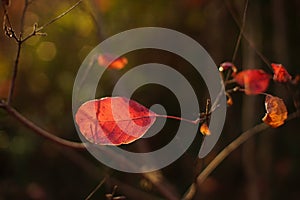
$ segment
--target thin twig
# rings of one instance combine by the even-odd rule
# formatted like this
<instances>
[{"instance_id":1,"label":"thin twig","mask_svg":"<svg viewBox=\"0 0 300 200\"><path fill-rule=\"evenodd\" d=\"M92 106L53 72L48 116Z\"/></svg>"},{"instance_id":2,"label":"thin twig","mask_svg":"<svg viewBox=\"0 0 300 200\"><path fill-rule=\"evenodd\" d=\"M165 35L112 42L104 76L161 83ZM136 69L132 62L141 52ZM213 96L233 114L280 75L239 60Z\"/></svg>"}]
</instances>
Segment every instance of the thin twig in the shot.
<instances>
[{"instance_id":1,"label":"thin twig","mask_svg":"<svg viewBox=\"0 0 300 200\"><path fill-rule=\"evenodd\" d=\"M3 4L2 4L4 12L3 21L3 29L6 35L11 38L14 38L18 45L17 52L14 64L13 69L12 79L10 84L9 91L7 99L7 104L10 104L11 100L14 90L15 86L15 82L17 75L19 59L20 55L21 47L21 43L19 39L16 35L9 18L8 12L5 5Z\"/></svg>"},{"instance_id":2,"label":"thin twig","mask_svg":"<svg viewBox=\"0 0 300 200\"><path fill-rule=\"evenodd\" d=\"M7 6L2 3L2 7L4 11L3 22L3 28L4 32L8 24L8 28L9 26L12 30L12 25L10 21L9 14L8 16L8 11L6 7Z\"/></svg>"},{"instance_id":3,"label":"thin twig","mask_svg":"<svg viewBox=\"0 0 300 200\"><path fill-rule=\"evenodd\" d=\"M23 3L25 3L22 13L20 27L20 36L19 34L20 41L24 32L24 29L25 17L28 6L30 2L28 0L24 0L25 2Z\"/></svg>"},{"instance_id":4,"label":"thin twig","mask_svg":"<svg viewBox=\"0 0 300 200\"><path fill-rule=\"evenodd\" d=\"M87 148L84 146L87 144L83 143L75 142L64 139L61 138L41 128L25 117L8 104L2 102L0 107L7 111L8 114L13 117L31 130L47 139L48 139L60 145L76 149L83 149Z\"/></svg>"},{"instance_id":5,"label":"thin twig","mask_svg":"<svg viewBox=\"0 0 300 200\"><path fill-rule=\"evenodd\" d=\"M40 31L51 24L55 22L66 15L67 14L75 8L81 3L82 3L83 0L80 0L77 2L72 6L64 12L59 15L48 22L46 23L42 26L37 29L38 33Z\"/></svg>"},{"instance_id":6,"label":"thin twig","mask_svg":"<svg viewBox=\"0 0 300 200\"><path fill-rule=\"evenodd\" d=\"M14 31L10 22L8 13L6 8L3 4L4 13L4 17L3 28L6 33L7 34L15 39L18 45L17 52L13 68L13 70L11 82L7 99L7 104L10 105L13 95L15 87L15 84L17 76L21 49L23 43L30 38L36 35L46 35L42 33L40 33L43 29L61 18L67 14L80 4L83 0L80 0L64 12L51 20L42 26L37 28L37 24L34 24L33 31L23 39L22 40L23 33L25 16L27 9L28 6L31 1L25 0L25 3L21 18L20 33L19 37L17 37ZM8 25L7 27L6 22L7 20Z\"/></svg>"},{"instance_id":7,"label":"thin twig","mask_svg":"<svg viewBox=\"0 0 300 200\"><path fill-rule=\"evenodd\" d=\"M244 31L245 24L246 20L247 11L249 2L250 1L246 0L244 10L243 12L242 23L239 33L236 44L234 50L233 55L231 61L233 63L235 63L235 61L237 54L241 41ZM227 82L231 74L232 70L230 70L227 74L225 80L224 79L225 85L227 85Z\"/></svg>"},{"instance_id":8,"label":"thin twig","mask_svg":"<svg viewBox=\"0 0 300 200\"><path fill-rule=\"evenodd\" d=\"M257 49L255 45L247 35L244 31L242 32L240 32L244 38L248 43L249 45L261 59L270 69L272 69L271 66L271 62L258 50ZM242 29L241 27L243 26L242 24L241 26L237 18L227 1L225 1L226 6L233 19L239 28Z\"/></svg>"},{"instance_id":9,"label":"thin twig","mask_svg":"<svg viewBox=\"0 0 300 200\"><path fill-rule=\"evenodd\" d=\"M198 176L197 179L197 184L193 183L189 188L182 199L187 200L188 200L192 199L196 192L197 185L199 185L203 183L206 179L215 169L228 155L235 150L250 138L256 134L261 132L271 127L265 124L266 123L261 123L244 132L237 138L233 141L220 152L207 166ZM290 114L286 122L295 118L300 117L300 110L299 110L295 112L291 114Z\"/></svg>"},{"instance_id":10,"label":"thin twig","mask_svg":"<svg viewBox=\"0 0 300 200\"><path fill-rule=\"evenodd\" d=\"M108 177L104 177L99 183L93 190L85 199L86 200L92 199L91 198L98 189L103 185L107 178Z\"/></svg>"},{"instance_id":11,"label":"thin twig","mask_svg":"<svg viewBox=\"0 0 300 200\"><path fill-rule=\"evenodd\" d=\"M242 25L240 29L240 30L237 41L235 47L234 52L232 58L232 63L234 63L237 55L238 48L239 48L242 37L244 30L246 19L247 12L249 0L246 0L244 10L243 12Z\"/></svg>"},{"instance_id":12,"label":"thin twig","mask_svg":"<svg viewBox=\"0 0 300 200\"><path fill-rule=\"evenodd\" d=\"M17 77L18 68L19 64L19 60L20 56L22 43L20 42L18 42L18 45L17 52L14 64L12 77L9 89L9 91L7 99L7 104L9 105L11 103L13 94L14 92L16 79Z\"/></svg>"}]
</instances>

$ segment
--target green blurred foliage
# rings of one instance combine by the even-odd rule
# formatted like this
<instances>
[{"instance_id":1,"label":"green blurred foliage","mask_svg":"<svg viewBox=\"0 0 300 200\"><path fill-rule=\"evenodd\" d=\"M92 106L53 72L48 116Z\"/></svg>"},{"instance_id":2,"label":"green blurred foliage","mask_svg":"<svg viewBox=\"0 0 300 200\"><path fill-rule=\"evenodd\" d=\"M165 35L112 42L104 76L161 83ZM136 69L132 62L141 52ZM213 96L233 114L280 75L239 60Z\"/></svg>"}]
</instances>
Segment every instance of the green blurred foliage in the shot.
<instances>
[{"instance_id":1,"label":"green blurred foliage","mask_svg":"<svg viewBox=\"0 0 300 200\"><path fill-rule=\"evenodd\" d=\"M90 50L107 37L128 29L147 26L156 26L174 29L186 34L198 41L210 54L217 65L221 62L231 60L232 55L239 31L224 1L218 0L143 0L132 0L128 1L116 0L92 0L86 1L67 15L43 30L47 33L46 37L34 37L25 42L22 49L16 88L13 104L19 111L35 123L61 137L79 141L72 117L71 103L73 82L81 63ZM116 172L107 168L95 160L86 152L73 153L57 146L33 133L8 116L0 110L0 199L84 199L101 179L101 175L109 173L123 182L159 196L159 192L152 185L138 175ZM298 54L300 52L299 39L300 25L299 2L295 0L288 1L278 0L250 0L245 31L250 34L258 49L264 53L268 59L284 64L291 74L300 74ZM269 131L256 138L257 154L256 165L263 195L267 195L269 199L298 199L300 195L298 188L300 177L299 118L278 129ZM200 190L195 199L244 199L247 193L246 186L247 181L241 159L243 152L239 149L220 165ZM125 55L130 62L125 69L118 71L107 71L104 90L99 92L99 97L110 95L112 89L117 78L136 65L149 62L156 62L170 65L185 75L197 92L198 97L201 103L200 109L204 111L207 92L201 77L194 77L191 66L183 60L166 52L148 50L133 52ZM193 178L200 168L195 165L201 138L199 133L190 149L181 158L163 170L164 174L176 187L180 194L184 193L189 185L193 182ZM44 24L70 7L76 1L38 1L34 0L27 10L25 24L25 34L30 33L34 23ZM222 136L214 151L205 159L204 164L212 159L220 149L224 147L242 132L243 109L245 105L243 94L233 94L234 105L228 109L228 115ZM158 103L163 105L170 115L180 115L179 105L173 94L163 88L155 86L140 88L133 97L148 107ZM0 97L6 99L17 45L1 31L0 38ZM148 141L154 148L158 148L170 141L172 133L176 131L177 122L169 121L164 128L165 134L153 138ZM8 9L13 26L19 31L21 12L24 1L13 1ZM245 48L255 53L243 39L236 64L240 69L250 67L243 65ZM240 20L242 15L243 1L230 0L226 1ZM279 89L272 91L288 101L289 111L293 110L290 95L279 85ZM104 194L112 191L110 185L101 187L94 199L104 199ZM263 114L263 97L258 97L259 104L257 105L260 115L254 119L253 124L259 123ZM268 69L258 56L254 56L253 62L256 68ZM89 168L90 164L97 169L95 173ZM271 137L264 138L266 134L271 134ZM263 151L268 144L268 152ZM269 163L263 163L267 159L271 159ZM191 113L196 118L198 113Z\"/></svg>"}]
</instances>

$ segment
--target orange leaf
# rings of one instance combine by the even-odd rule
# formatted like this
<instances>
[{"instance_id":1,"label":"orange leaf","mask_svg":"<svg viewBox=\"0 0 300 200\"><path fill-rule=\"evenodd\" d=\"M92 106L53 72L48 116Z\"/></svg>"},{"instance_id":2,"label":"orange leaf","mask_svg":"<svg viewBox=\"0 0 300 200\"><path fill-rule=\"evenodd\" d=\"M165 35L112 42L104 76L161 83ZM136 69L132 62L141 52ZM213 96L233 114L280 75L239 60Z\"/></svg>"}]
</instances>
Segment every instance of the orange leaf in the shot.
<instances>
[{"instance_id":1,"label":"orange leaf","mask_svg":"<svg viewBox=\"0 0 300 200\"><path fill-rule=\"evenodd\" d=\"M108 68L115 69L120 69L124 68L127 64L128 62L127 58L123 57L117 58L116 60L116 57L110 54L106 54L101 54L99 55L97 60L99 65L102 66L108 66Z\"/></svg>"},{"instance_id":2,"label":"orange leaf","mask_svg":"<svg viewBox=\"0 0 300 200\"><path fill-rule=\"evenodd\" d=\"M80 106L75 116L75 120L78 126L80 131L87 140L93 143L103 145L113 145L128 144L142 137L151 126L152 126L156 119L156 114L135 101L122 97L108 97L89 101L88 101Z\"/></svg>"},{"instance_id":3,"label":"orange leaf","mask_svg":"<svg viewBox=\"0 0 300 200\"><path fill-rule=\"evenodd\" d=\"M267 95L265 101L266 112L267 112L263 118L263 122L274 128L278 127L284 124L284 122L287 118L287 110L283 100L280 98L269 95Z\"/></svg>"},{"instance_id":4,"label":"orange leaf","mask_svg":"<svg viewBox=\"0 0 300 200\"><path fill-rule=\"evenodd\" d=\"M211 133L208 126L206 122L205 122L201 125L200 130L200 131L203 135L207 136L205 135L211 135Z\"/></svg>"},{"instance_id":5,"label":"orange leaf","mask_svg":"<svg viewBox=\"0 0 300 200\"><path fill-rule=\"evenodd\" d=\"M268 87L271 76L262 70L258 69L251 69L247 70L244 70L238 73L234 76L235 81L241 86L243 86L245 89L245 93L249 95L254 94L259 94L263 92L265 92Z\"/></svg>"},{"instance_id":6,"label":"orange leaf","mask_svg":"<svg viewBox=\"0 0 300 200\"><path fill-rule=\"evenodd\" d=\"M227 102L227 106L232 106L233 104L233 100L230 94L228 93L226 93Z\"/></svg>"},{"instance_id":7,"label":"orange leaf","mask_svg":"<svg viewBox=\"0 0 300 200\"><path fill-rule=\"evenodd\" d=\"M278 64L272 63L271 65L273 69L274 73L273 80L279 82L285 82L283 83L291 81L292 78L291 75L290 75L282 64Z\"/></svg>"},{"instance_id":8,"label":"orange leaf","mask_svg":"<svg viewBox=\"0 0 300 200\"><path fill-rule=\"evenodd\" d=\"M232 97L229 97L227 100L227 106L232 106L233 105L233 101Z\"/></svg>"}]
</instances>

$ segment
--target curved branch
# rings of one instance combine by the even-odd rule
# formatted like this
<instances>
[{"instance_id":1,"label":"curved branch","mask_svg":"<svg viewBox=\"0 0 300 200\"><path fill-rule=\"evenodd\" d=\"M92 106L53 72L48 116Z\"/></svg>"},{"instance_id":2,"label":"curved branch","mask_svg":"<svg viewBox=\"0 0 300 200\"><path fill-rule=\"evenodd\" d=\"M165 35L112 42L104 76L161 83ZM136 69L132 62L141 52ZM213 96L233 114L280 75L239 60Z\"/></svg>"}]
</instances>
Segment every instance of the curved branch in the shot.
<instances>
[{"instance_id":1,"label":"curved branch","mask_svg":"<svg viewBox=\"0 0 300 200\"><path fill-rule=\"evenodd\" d=\"M197 185L199 185L203 183L206 179L214 170L228 155L239 147L250 138L256 134L269 128L271 127L269 126L264 123L261 123L244 132L237 138L233 141L220 152L207 166L197 177L196 179L196 183L194 183L190 186L182 199L187 200L188 200L192 199L196 192ZM300 110L297 111L289 115L288 119L285 121L288 121L298 117L300 117Z\"/></svg>"},{"instance_id":2,"label":"curved branch","mask_svg":"<svg viewBox=\"0 0 300 200\"><path fill-rule=\"evenodd\" d=\"M60 145L72 148L79 149L85 149L86 147L85 148L86 143L82 143L70 141L59 137L41 128L29 120L16 110L14 108L7 104L2 102L1 104L1 108L2 108L11 116L17 120L25 126L39 135L43 136L43 137L52 141Z\"/></svg>"}]
</instances>

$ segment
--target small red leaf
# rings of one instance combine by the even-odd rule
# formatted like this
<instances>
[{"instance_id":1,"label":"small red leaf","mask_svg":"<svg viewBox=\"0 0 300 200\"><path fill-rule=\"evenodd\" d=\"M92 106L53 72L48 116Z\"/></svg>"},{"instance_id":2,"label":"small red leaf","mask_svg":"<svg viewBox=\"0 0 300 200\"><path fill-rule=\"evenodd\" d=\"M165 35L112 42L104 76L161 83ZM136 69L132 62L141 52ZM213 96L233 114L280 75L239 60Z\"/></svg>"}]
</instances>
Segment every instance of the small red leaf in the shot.
<instances>
[{"instance_id":1,"label":"small red leaf","mask_svg":"<svg viewBox=\"0 0 300 200\"><path fill-rule=\"evenodd\" d=\"M249 95L254 94L259 94L265 91L268 87L271 76L262 70L258 69L251 69L247 70L244 70L238 73L234 76L235 81L241 86L245 88L245 93Z\"/></svg>"},{"instance_id":2,"label":"small red leaf","mask_svg":"<svg viewBox=\"0 0 300 200\"><path fill-rule=\"evenodd\" d=\"M273 69L274 73L273 80L279 82L283 82L283 83L291 81L292 78L291 75L290 75L282 64L278 64L272 63L271 65Z\"/></svg>"},{"instance_id":3,"label":"small red leaf","mask_svg":"<svg viewBox=\"0 0 300 200\"><path fill-rule=\"evenodd\" d=\"M123 57L117 58L116 60L115 56L105 53L107 54L101 54L99 55L97 60L99 65L102 66L108 66L108 68L115 69L120 69L124 68L127 64L128 62L127 58Z\"/></svg>"},{"instance_id":4,"label":"small red leaf","mask_svg":"<svg viewBox=\"0 0 300 200\"><path fill-rule=\"evenodd\" d=\"M122 97L107 97L102 99L91 100L86 102L80 106L75 116L75 120L80 130L80 131L87 140L93 143L103 145L118 145L131 143L140 138L145 134L148 129L152 126L156 119L156 114L135 101Z\"/></svg>"}]
</instances>

